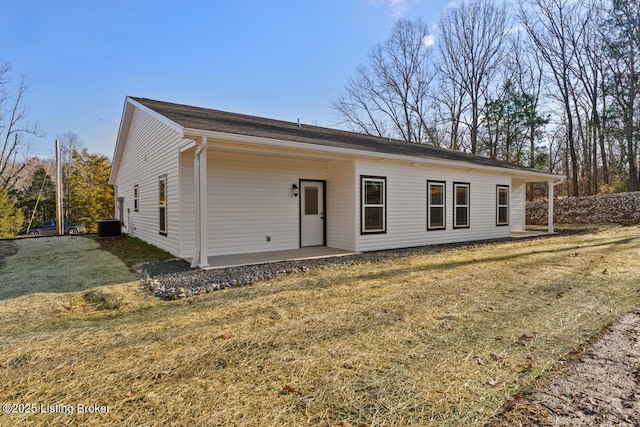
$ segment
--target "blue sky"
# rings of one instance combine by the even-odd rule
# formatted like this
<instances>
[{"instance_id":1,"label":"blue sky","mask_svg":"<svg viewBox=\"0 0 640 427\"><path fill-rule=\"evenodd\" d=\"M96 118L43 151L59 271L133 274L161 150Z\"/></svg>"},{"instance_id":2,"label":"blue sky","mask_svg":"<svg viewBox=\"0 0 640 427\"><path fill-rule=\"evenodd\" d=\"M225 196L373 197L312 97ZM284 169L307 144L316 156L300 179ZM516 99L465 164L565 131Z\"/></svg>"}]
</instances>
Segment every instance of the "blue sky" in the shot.
<instances>
[{"instance_id":1,"label":"blue sky","mask_svg":"<svg viewBox=\"0 0 640 427\"><path fill-rule=\"evenodd\" d=\"M31 155L52 156L55 138L69 131L77 134L89 151L112 156L125 97L130 95L285 120L335 127L337 118L329 103L338 97L358 64L365 62L369 48L387 38L391 27L398 18L421 19L432 26L451 0L270 0L223 0L170 2L146 1L32 1L21 2L5 2L0 17L0 59L11 62L13 83L25 74L28 85L27 104L31 120L38 122L47 137L32 139Z\"/></svg>"}]
</instances>

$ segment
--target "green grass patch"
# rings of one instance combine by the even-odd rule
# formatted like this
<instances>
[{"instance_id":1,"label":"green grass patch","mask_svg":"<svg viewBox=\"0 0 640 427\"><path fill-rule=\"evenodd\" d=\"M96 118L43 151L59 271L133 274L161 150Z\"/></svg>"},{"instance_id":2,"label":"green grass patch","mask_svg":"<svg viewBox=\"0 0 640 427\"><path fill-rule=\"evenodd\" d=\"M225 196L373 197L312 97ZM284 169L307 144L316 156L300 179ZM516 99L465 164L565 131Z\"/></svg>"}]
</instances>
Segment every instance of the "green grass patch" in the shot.
<instances>
[{"instance_id":1,"label":"green grass patch","mask_svg":"<svg viewBox=\"0 0 640 427\"><path fill-rule=\"evenodd\" d=\"M96 241L79 236L54 236L50 237L28 238L15 240L18 252L4 259L5 264L0 271L0 300L6 300L29 294L46 293L69 293L107 285L134 281L135 277L119 259L108 252L102 250Z\"/></svg>"},{"instance_id":2,"label":"green grass patch","mask_svg":"<svg viewBox=\"0 0 640 427\"><path fill-rule=\"evenodd\" d=\"M99 243L101 249L107 251L116 256L130 268L136 264L144 262L158 261L173 258L171 254L157 247L143 241L138 238L125 235L115 238L100 238L95 235L87 235L86 237Z\"/></svg>"}]
</instances>

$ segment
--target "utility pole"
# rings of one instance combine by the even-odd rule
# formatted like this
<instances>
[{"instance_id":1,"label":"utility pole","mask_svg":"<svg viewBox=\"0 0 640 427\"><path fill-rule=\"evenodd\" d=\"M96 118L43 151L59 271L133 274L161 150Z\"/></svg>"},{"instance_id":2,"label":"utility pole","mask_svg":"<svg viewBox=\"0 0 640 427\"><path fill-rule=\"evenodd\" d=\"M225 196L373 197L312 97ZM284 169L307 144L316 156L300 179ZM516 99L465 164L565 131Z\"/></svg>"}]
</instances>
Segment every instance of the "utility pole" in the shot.
<instances>
[{"instance_id":1,"label":"utility pole","mask_svg":"<svg viewBox=\"0 0 640 427\"><path fill-rule=\"evenodd\" d=\"M62 161L61 156L60 141L56 139L55 143L56 155L56 231L58 235L64 235L63 201L62 182L62 169L61 165Z\"/></svg>"}]
</instances>

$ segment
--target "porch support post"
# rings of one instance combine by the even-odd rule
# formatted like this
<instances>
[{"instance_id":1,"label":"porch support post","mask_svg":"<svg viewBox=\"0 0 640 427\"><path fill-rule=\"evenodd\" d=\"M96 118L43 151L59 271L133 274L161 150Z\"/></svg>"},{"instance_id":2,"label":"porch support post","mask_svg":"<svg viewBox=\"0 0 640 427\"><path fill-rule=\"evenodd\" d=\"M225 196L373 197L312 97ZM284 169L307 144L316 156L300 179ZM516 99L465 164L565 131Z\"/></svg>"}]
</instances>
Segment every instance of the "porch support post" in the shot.
<instances>
[{"instance_id":1,"label":"porch support post","mask_svg":"<svg viewBox=\"0 0 640 427\"><path fill-rule=\"evenodd\" d=\"M194 157L194 168L196 209L195 234L196 242L194 255L192 260L191 267L198 267L203 268L209 266L208 261L208 250L207 219L208 215L207 192L207 137L203 137L201 145L197 146Z\"/></svg>"},{"instance_id":2,"label":"porch support post","mask_svg":"<svg viewBox=\"0 0 640 427\"><path fill-rule=\"evenodd\" d=\"M553 216L554 210L554 186L555 184L553 180L549 180L547 184L548 184L548 233L554 233L554 214Z\"/></svg>"}]
</instances>

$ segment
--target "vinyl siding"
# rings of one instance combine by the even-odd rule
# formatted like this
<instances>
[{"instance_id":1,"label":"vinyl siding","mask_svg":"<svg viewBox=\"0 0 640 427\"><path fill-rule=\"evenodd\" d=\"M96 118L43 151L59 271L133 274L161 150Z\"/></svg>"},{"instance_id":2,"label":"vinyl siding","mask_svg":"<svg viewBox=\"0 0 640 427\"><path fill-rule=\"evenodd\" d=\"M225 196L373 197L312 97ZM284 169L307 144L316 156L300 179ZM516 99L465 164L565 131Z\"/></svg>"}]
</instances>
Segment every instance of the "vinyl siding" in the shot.
<instances>
[{"instance_id":1,"label":"vinyl siding","mask_svg":"<svg viewBox=\"0 0 640 427\"><path fill-rule=\"evenodd\" d=\"M209 150L207 159L208 167L208 232L209 236L208 253L213 256L228 254L283 250L299 248L299 197L292 196L291 187L293 183L298 184L300 179L319 180L327 180L327 161L322 161Z\"/></svg>"},{"instance_id":2,"label":"vinyl siding","mask_svg":"<svg viewBox=\"0 0 640 427\"><path fill-rule=\"evenodd\" d=\"M130 235L138 237L177 256L179 252L179 198L178 159L177 154L179 145L185 142L178 133L141 110L135 108L125 143L120 166L115 184L118 190L118 197L124 197L124 231ZM166 237L158 233L159 224L158 201L158 178L163 175L167 176L167 200L168 228ZM133 203L134 185L139 185L139 209L135 213Z\"/></svg>"},{"instance_id":3,"label":"vinyl siding","mask_svg":"<svg viewBox=\"0 0 640 427\"><path fill-rule=\"evenodd\" d=\"M325 152L312 145L302 149L299 143L290 147L270 148L252 140L235 145L229 141L216 141L211 139L207 156L208 173L207 192L207 255L217 255L295 249L300 245L300 197L293 197L290 186L304 180L326 180L326 217L327 245L347 250L366 251L506 237L514 230L525 230L525 182L528 174L518 174L508 170L484 172L469 164L450 166L432 166L389 159L386 154L380 154L381 159L354 158L351 151ZM126 110L116 149L118 154L117 171L111 176L118 196L124 198L124 231L180 257L192 258L195 244L195 211L194 148L179 152L190 140L183 138L181 129L155 114L148 114L144 108L132 107ZM361 212L360 179L361 175L386 177L386 233L361 235L360 230ZM444 181L446 190L445 230L427 230L427 181ZM470 228L453 229L453 182L470 183ZM496 226L496 185L505 185L510 187L510 226ZM167 176L167 236L159 235L158 200L158 180L160 176ZM139 187L138 212L134 211L134 185ZM274 154L259 154L253 149Z\"/></svg>"},{"instance_id":4,"label":"vinyl siding","mask_svg":"<svg viewBox=\"0 0 640 427\"><path fill-rule=\"evenodd\" d=\"M355 163L352 161L345 161L333 160L328 162L327 201L327 246L345 250L355 250L356 244L356 233L358 209L359 209L356 196L357 178L355 172Z\"/></svg>"},{"instance_id":5,"label":"vinyl siding","mask_svg":"<svg viewBox=\"0 0 640 427\"><path fill-rule=\"evenodd\" d=\"M510 190L510 227L512 231L525 231L526 227L526 182L513 179Z\"/></svg>"},{"instance_id":6,"label":"vinyl siding","mask_svg":"<svg viewBox=\"0 0 640 427\"><path fill-rule=\"evenodd\" d=\"M386 212L387 224L386 233L360 235L360 185L357 186L357 251L366 251L447 243L505 237L510 235L510 227L496 227L496 185L511 185L510 176L483 173L467 169L439 168L384 161L374 162L360 160L356 165L357 180L362 175L383 176L387 178L387 201ZM446 229L427 231L427 180L442 181L446 182L446 196L445 207ZM453 229L453 181L470 183L470 228Z\"/></svg>"},{"instance_id":7,"label":"vinyl siding","mask_svg":"<svg viewBox=\"0 0 640 427\"><path fill-rule=\"evenodd\" d=\"M180 154L180 164L179 168L180 180L180 191L179 195L180 201L180 239L179 243L180 247L180 252L179 256L183 258L192 258L194 254L196 237L195 234L196 204L195 185L195 164L194 157L195 149L191 149Z\"/></svg>"}]
</instances>

